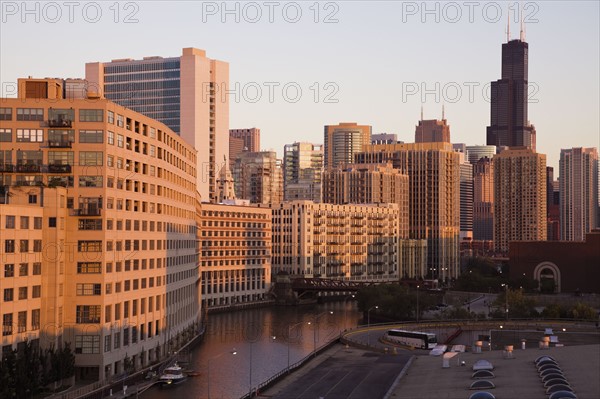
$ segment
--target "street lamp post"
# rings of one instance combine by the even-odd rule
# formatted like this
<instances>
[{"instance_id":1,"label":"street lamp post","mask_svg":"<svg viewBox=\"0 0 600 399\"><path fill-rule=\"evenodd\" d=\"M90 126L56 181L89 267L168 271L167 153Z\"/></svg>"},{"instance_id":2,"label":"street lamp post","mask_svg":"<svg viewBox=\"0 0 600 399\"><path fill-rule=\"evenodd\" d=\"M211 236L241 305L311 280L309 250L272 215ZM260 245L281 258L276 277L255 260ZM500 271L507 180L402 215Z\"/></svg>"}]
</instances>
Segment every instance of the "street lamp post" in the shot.
<instances>
[{"instance_id":1,"label":"street lamp post","mask_svg":"<svg viewBox=\"0 0 600 399\"><path fill-rule=\"evenodd\" d=\"M344 330L348 329L347 328L347 300L351 298L355 299L355 295L353 294L348 296L344 299Z\"/></svg>"},{"instance_id":2,"label":"street lamp post","mask_svg":"<svg viewBox=\"0 0 600 399\"><path fill-rule=\"evenodd\" d=\"M313 352L315 357L316 357L317 337L318 321L320 317L326 314L333 314L333 311L325 311L321 313L316 315L315 314L314 321L313 338L314 348ZM312 322L308 322L309 326Z\"/></svg>"},{"instance_id":3,"label":"street lamp post","mask_svg":"<svg viewBox=\"0 0 600 399\"><path fill-rule=\"evenodd\" d=\"M218 355L208 359L208 368L207 372L208 386L208 399L212 398L211 397L210 384L211 379L210 376L210 368L211 360L215 360L228 353L232 355L236 355L238 353L237 352L234 348L232 351L219 354Z\"/></svg>"},{"instance_id":4,"label":"street lamp post","mask_svg":"<svg viewBox=\"0 0 600 399\"><path fill-rule=\"evenodd\" d=\"M416 321L418 324L419 320L419 290L420 286L418 284L416 287L417 291L417 295L416 310Z\"/></svg>"},{"instance_id":5,"label":"street lamp post","mask_svg":"<svg viewBox=\"0 0 600 399\"><path fill-rule=\"evenodd\" d=\"M378 305L375 305L368 309L367 314L367 346L370 346L370 314L371 310L376 309L378 309Z\"/></svg>"},{"instance_id":6,"label":"street lamp post","mask_svg":"<svg viewBox=\"0 0 600 399\"><path fill-rule=\"evenodd\" d=\"M506 320L507 322L509 317L508 298L508 284L502 284L502 285L505 289L505 308Z\"/></svg>"},{"instance_id":7,"label":"street lamp post","mask_svg":"<svg viewBox=\"0 0 600 399\"><path fill-rule=\"evenodd\" d=\"M288 365L287 370L288 374L290 371L290 344L291 330L297 326L298 326L304 323L303 321L297 323L288 325L288 329L287 346L287 361Z\"/></svg>"}]
</instances>

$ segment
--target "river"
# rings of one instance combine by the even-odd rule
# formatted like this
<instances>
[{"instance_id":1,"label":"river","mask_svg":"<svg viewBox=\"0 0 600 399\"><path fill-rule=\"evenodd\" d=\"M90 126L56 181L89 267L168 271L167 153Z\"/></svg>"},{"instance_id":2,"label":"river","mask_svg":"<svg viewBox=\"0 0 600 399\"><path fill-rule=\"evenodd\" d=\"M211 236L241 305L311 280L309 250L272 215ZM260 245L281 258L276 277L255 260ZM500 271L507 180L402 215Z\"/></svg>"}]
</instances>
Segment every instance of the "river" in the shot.
<instances>
[{"instance_id":1,"label":"river","mask_svg":"<svg viewBox=\"0 0 600 399\"><path fill-rule=\"evenodd\" d=\"M352 328L358 326L361 316L354 301L328 303L320 305L293 307L269 307L236 311L210 315L204 340L192 350L188 368L201 374L197 377L191 377L184 383L169 389L152 388L141 395L142 399L188 398L237 399L272 376L308 355L315 349L334 339L346 328Z\"/></svg>"}]
</instances>

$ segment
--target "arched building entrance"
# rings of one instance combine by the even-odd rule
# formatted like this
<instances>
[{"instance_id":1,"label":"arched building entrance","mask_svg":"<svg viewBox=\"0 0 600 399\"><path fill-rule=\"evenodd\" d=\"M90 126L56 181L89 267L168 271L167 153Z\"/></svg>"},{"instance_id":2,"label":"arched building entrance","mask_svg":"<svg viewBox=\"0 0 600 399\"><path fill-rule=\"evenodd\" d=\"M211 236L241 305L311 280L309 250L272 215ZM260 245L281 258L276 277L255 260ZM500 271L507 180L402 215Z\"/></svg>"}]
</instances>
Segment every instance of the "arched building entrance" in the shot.
<instances>
[{"instance_id":1,"label":"arched building entrance","mask_svg":"<svg viewBox=\"0 0 600 399\"><path fill-rule=\"evenodd\" d=\"M539 282L541 291L544 286L548 286L548 281L551 280L553 281L554 291L556 293L561 293L561 275L560 270L557 265L551 262L546 261L538 264L535 268L533 272L533 278Z\"/></svg>"}]
</instances>

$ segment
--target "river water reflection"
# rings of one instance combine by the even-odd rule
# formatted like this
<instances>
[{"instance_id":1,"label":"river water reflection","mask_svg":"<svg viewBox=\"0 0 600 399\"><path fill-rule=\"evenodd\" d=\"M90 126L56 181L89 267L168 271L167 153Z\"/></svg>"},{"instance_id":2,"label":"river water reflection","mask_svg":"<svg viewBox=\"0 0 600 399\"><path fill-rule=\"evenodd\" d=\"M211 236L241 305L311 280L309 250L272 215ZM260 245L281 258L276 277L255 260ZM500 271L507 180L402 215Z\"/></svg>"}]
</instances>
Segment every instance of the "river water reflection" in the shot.
<instances>
[{"instance_id":1,"label":"river water reflection","mask_svg":"<svg viewBox=\"0 0 600 399\"><path fill-rule=\"evenodd\" d=\"M250 386L255 387L277 373L308 355L317 348L336 337L346 328L352 328L358 325L361 316L354 301L345 301L312 306L290 307L273 307L243 310L227 313L209 315L205 340L193 349L188 368L200 373L200 376L188 378L188 381L171 389L152 388L140 396L143 399L191 398L236 399L250 391Z\"/></svg>"}]
</instances>

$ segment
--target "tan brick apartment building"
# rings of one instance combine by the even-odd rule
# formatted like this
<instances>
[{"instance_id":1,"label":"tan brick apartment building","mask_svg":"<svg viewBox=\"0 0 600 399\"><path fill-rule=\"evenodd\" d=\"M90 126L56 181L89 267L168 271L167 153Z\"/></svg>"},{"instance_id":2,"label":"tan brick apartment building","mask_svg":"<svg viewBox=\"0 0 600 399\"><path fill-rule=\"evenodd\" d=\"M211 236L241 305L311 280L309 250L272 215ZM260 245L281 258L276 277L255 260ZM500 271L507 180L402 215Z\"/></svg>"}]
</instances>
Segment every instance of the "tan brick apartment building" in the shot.
<instances>
[{"instance_id":1,"label":"tan brick apartment building","mask_svg":"<svg viewBox=\"0 0 600 399\"><path fill-rule=\"evenodd\" d=\"M13 326L19 331L19 312L40 309L41 332L46 333L45 326L55 326L56 336L49 341L68 342L76 354L77 378L103 379L123 372L126 355L137 368L164 356L183 342L183 336L196 328L200 318L200 298L196 287L199 277L197 266L197 234L196 153L193 147L163 124L102 98L64 98L64 81L57 79L19 79L19 98L0 99L0 186L8 187L8 205L2 205L2 235L0 248L3 266L2 287L29 287L27 297L33 301L24 305L13 293L13 301L2 301L3 320L9 321L7 314L12 314ZM58 266L44 256L41 261L41 278L34 263L39 263L36 242L41 238L43 247L56 246L60 255ZM15 264L15 272L21 262L29 263L28 282L21 281L25 276L6 274L5 266L9 261ZM7 215L17 219L30 215L29 228L5 229ZM20 195L40 195L44 195L44 207L37 203L21 205ZM14 346L23 336L8 333L2 337L2 346ZM37 326L37 316L28 312L26 335ZM29 240L29 247L12 248L9 240ZM32 297L35 286L42 284L40 300ZM51 279L44 274L59 269ZM44 229L36 229L39 216ZM40 345L49 344L41 336ZM58 284L58 290L48 288Z\"/></svg>"}]
</instances>

